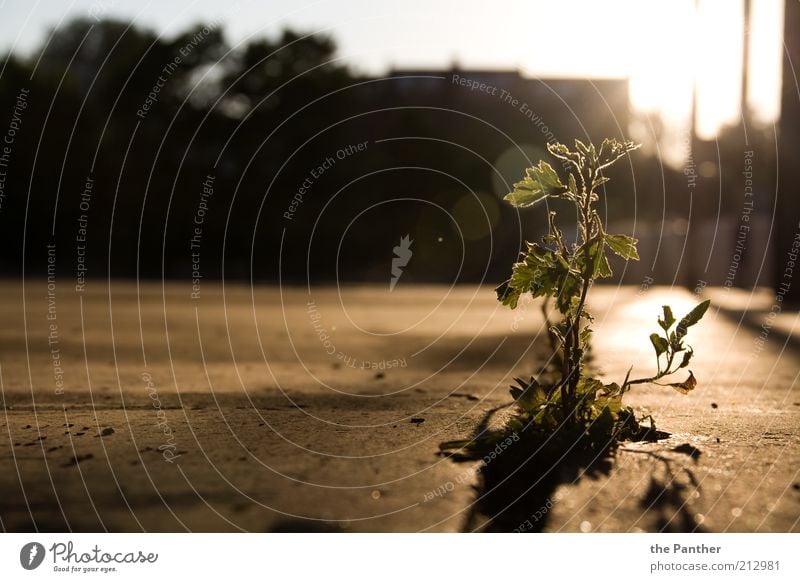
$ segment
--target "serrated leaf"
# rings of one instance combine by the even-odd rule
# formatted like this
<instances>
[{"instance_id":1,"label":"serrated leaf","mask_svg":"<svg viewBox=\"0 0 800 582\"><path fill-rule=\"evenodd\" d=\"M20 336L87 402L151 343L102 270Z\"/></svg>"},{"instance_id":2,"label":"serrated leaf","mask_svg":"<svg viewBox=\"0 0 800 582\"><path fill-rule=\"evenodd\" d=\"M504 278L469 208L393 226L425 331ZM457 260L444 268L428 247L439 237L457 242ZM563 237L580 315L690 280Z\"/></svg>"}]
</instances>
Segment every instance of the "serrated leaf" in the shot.
<instances>
[{"instance_id":1,"label":"serrated leaf","mask_svg":"<svg viewBox=\"0 0 800 582\"><path fill-rule=\"evenodd\" d=\"M668 331L675 322L675 318L669 305L662 306L664 317L663 319L659 318L658 321L659 325L664 331Z\"/></svg>"},{"instance_id":2,"label":"serrated leaf","mask_svg":"<svg viewBox=\"0 0 800 582\"><path fill-rule=\"evenodd\" d=\"M576 392L579 397L593 399L596 393L604 388L604 384L600 381L589 377L582 377L579 381L576 387Z\"/></svg>"},{"instance_id":3,"label":"serrated leaf","mask_svg":"<svg viewBox=\"0 0 800 582\"><path fill-rule=\"evenodd\" d=\"M509 281L509 286L523 293L529 291L540 273L539 267L531 265L526 262L515 263L512 269L512 275Z\"/></svg>"},{"instance_id":4,"label":"serrated leaf","mask_svg":"<svg viewBox=\"0 0 800 582\"><path fill-rule=\"evenodd\" d=\"M559 312L563 314L571 313L579 301L579 297L581 290L581 280L570 272L563 275L560 279L557 286L558 290L556 297L556 306Z\"/></svg>"},{"instance_id":5,"label":"serrated leaf","mask_svg":"<svg viewBox=\"0 0 800 582\"><path fill-rule=\"evenodd\" d=\"M549 196L554 196L562 194L567 191L567 187L562 183L554 169L546 161L540 161L538 166L531 167L526 170L526 177L521 181L514 184L514 190L503 198L516 207L529 207Z\"/></svg>"},{"instance_id":6,"label":"serrated leaf","mask_svg":"<svg viewBox=\"0 0 800 582\"><path fill-rule=\"evenodd\" d=\"M599 152L598 159L601 169L611 165L626 153L638 149L641 144L635 144L634 142L626 141L621 142L614 138L606 138L601 145Z\"/></svg>"},{"instance_id":7,"label":"serrated leaf","mask_svg":"<svg viewBox=\"0 0 800 582\"><path fill-rule=\"evenodd\" d=\"M571 172L568 177L568 182L569 190L576 195L579 193L578 188L575 177Z\"/></svg>"},{"instance_id":8,"label":"serrated leaf","mask_svg":"<svg viewBox=\"0 0 800 582\"><path fill-rule=\"evenodd\" d=\"M680 321L676 329L676 336L678 340L685 336L688 331L688 328L697 323L702 319L710 304L710 300L706 300L696 306L685 316Z\"/></svg>"},{"instance_id":9,"label":"serrated leaf","mask_svg":"<svg viewBox=\"0 0 800 582\"><path fill-rule=\"evenodd\" d=\"M547 144L547 148L550 153L559 159L566 160L579 164L582 156L577 152L571 151L565 144L558 143Z\"/></svg>"},{"instance_id":10,"label":"serrated leaf","mask_svg":"<svg viewBox=\"0 0 800 582\"><path fill-rule=\"evenodd\" d=\"M561 143L555 142L557 143L550 143L546 146L552 155L559 157L563 157L565 158L571 153L567 146Z\"/></svg>"},{"instance_id":11,"label":"serrated leaf","mask_svg":"<svg viewBox=\"0 0 800 582\"><path fill-rule=\"evenodd\" d=\"M658 357L667 351L669 347L669 342L664 338L655 333L651 333L649 337Z\"/></svg>"},{"instance_id":12,"label":"serrated leaf","mask_svg":"<svg viewBox=\"0 0 800 582\"><path fill-rule=\"evenodd\" d=\"M626 260L639 260L639 257L636 246L638 241L630 236L624 235L605 235L604 239L606 243L613 252Z\"/></svg>"},{"instance_id":13,"label":"serrated leaf","mask_svg":"<svg viewBox=\"0 0 800 582\"><path fill-rule=\"evenodd\" d=\"M678 383L671 383L667 385L674 388L677 391L683 394L687 394L691 391L696 387L697 381L690 370L689 376L684 382Z\"/></svg>"},{"instance_id":14,"label":"serrated leaf","mask_svg":"<svg viewBox=\"0 0 800 582\"><path fill-rule=\"evenodd\" d=\"M613 272L609 263L603 247L601 247L597 252L595 264L594 275L595 278L607 278L612 276Z\"/></svg>"},{"instance_id":15,"label":"serrated leaf","mask_svg":"<svg viewBox=\"0 0 800 582\"><path fill-rule=\"evenodd\" d=\"M512 309L516 308L522 292L518 289L514 288L509 285L509 281L506 281L496 288L495 290L498 299L503 305L507 305Z\"/></svg>"}]
</instances>

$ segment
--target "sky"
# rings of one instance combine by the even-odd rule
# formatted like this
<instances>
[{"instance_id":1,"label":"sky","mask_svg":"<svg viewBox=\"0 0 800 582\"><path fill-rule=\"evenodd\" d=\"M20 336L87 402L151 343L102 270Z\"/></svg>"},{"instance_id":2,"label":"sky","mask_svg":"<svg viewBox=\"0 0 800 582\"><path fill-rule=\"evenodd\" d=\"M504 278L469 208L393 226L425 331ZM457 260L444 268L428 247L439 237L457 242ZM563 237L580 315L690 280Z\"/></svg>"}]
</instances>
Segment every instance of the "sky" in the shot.
<instances>
[{"instance_id":1,"label":"sky","mask_svg":"<svg viewBox=\"0 0 800 582\"><path fill-rule=\"evenodd\" d=\"M743 0L521 0L490 3L483 0L405 0L401 3L376 0L232 0L228 1L76 0L0 0L0 50L31 51L45 40L49 29L76 16L124 18L169 36L196 22L222 21L228 41L236 45L254 36L274 35L284 27L328 33L338 42L339 56L360 72L381 73L393 68L446 68L457 62L463 68L519 69L524 75L547 77L630 78L631 102L637 112L659 115L672 127L687 127L692 100L692 80L697 79L698 134L711 139L723 124L735 122L740 113L743 16ZM779 113L783 12L782 0L753 0L750 36L751 83L747 93L748 104L758 121L770 125Z\"/></svg>"}]
</instances>

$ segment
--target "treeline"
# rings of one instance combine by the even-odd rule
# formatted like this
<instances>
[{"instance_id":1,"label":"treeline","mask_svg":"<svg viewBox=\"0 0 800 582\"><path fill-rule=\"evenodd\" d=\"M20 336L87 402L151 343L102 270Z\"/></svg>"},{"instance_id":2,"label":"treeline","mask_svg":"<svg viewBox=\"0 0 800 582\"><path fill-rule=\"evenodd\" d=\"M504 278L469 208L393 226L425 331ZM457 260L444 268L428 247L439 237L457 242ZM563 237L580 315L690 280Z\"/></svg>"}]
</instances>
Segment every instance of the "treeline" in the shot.
<instances>
[{"instance_id":1,"label":"treeline","mask_svg":"<svg viewBox=\"0 0 800 582\"><path fill-rule=\"evenodd\" d=\"M450 72L405 72L374 78L356 74L341 62L332 39L289 31L231 47L218 26L198 25L168 39L121 21L80 19L53 31L41 48L28 56L6 55L0 73L0 173L1 272L7 276L45 274L48 245L55 245L57 270L90 280L94 277L252 278L259 280L389 280L393 248L408 234L414 258L403 274L403 281L500 281L525 238L533 238L547 225L544 211L520 217L499 199L528 163L546 155L544 146L549 139L622 137L627 125L627 84L623 81L545 81L524 79L513 73L459 71L457 76L497 86L520 103L453 82ZM623 170L614 176L615 195L606 209L613 219L651 214L657 219L662 208L633 201L652 183L662 184L662 168L642 157L635 173Z\"/></svg>"}]
</instances>

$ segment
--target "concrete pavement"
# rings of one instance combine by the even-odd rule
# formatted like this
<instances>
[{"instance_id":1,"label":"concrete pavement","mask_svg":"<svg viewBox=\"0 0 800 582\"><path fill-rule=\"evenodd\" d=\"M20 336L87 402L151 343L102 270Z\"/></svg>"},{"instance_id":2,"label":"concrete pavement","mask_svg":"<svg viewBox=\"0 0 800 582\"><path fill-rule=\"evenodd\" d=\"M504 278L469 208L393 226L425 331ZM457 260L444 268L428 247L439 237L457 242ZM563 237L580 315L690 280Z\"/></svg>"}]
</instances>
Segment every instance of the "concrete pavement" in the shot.
<instances>
[{"instance_id":1,"label":"concrete pavement","mask_svg":"<svg viewBox=\"0 0 800 582\"><path fill-rule=\"evenodd\" d=\"M490 287L411 287L276 288L203 283L200 299L190 299L191 285L92 281L80 295L65 283L49 297L46 281L0 284L3 414L0 418L0 516L3 530L218 531L458 531L475 527L476 463L456 463L437 455L439 441L468 437L482 421L503 422L511 379L541 367L548 355L538 307L530 303L514 313L497 305ZM542 507L534 508L536 531L703 529L715 531L798 531L800 518L798 353L776 329L762 343L756 330L713 308L688 337L697 352L692 367L700 386L688 397L660 387L643 386L630 394L629 403L654 417L671 438L653 444L626 444L601 472L562 474L542 492ZM635 288L596 287L591 295L596 330L592 361L600 377L620 382L631 363L646 373L654 360L647 337L664 302L680 314L700 300L687 292L655 287L642 294ZM521 525L532 517L520 514Z\"/></svg>"}]
</instances>

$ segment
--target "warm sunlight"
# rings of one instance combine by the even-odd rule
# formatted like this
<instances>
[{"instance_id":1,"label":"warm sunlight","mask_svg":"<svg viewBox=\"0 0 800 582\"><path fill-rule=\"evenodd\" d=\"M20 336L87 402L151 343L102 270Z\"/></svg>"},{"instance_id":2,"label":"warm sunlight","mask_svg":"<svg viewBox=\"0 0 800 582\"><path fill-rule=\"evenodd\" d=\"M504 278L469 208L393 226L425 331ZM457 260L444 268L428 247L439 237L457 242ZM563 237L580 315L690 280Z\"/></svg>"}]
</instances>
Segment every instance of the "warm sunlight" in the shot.
<instances>
[{"instance_id":1,"label":"warm sunlight","mask_svg":"<svg viewBox=\"0 0 800 582\"><path fill-rule=\"evenodd\" d=\"M578 21L576 38L592 40L557 45L559 69L552 69L540 50L523 59L525 73L531 76L574 74L586 76L620 76L629 78L631 104L635 112L653 116L663 122L662 153L669 160L679 162L684 154L685 139L690 127L694 80L696 80L696 129L700 139L714 139L723 126L737 123L741 115L744 0L675 0L646 2L619 1L607 4L587 6L580 2L568 3L559 8L535 9L540 18L546 12L565 14L570 10L589 11L589 17ZM748 104L755 122L770 125L778 118L780 108L783 8L781 0L761 0L750 3ZM653 130L640 122L634 128L635 137L642 139ZM614 42L603 42L596 33L602 29ZM630 51L615 48L620 44L637 47ZM537 48L546 43L539 36L535 42Z\"/></svg>"},{"instance_id":2,"label":"warm sunlight","mask_svg":"<svg viewBox=\"0 0 800 582\"><path fill-rule=\"evenodd\" d=\"M631 72L631 99L633 107L639 111L659 114L668 125L677 123L683 133L687 128L692 104L692 78L696 79L697 133L703 139L713 139L722 126L736 123L741 114L743 35L744 5L742 0L687 0L662 4L642 4L639 8L643 13L630 12L631 29L636 30L635 22L648 21L659 25L646 28L639 27L638 43L643 49L634 53ZM760 0L750 4L751 19L749 35L749 81L747 91L747 101L755 120L763 124L772 124L779 116L780 104L783 6L780 0Z\"/></svg>"}]
</instances>

